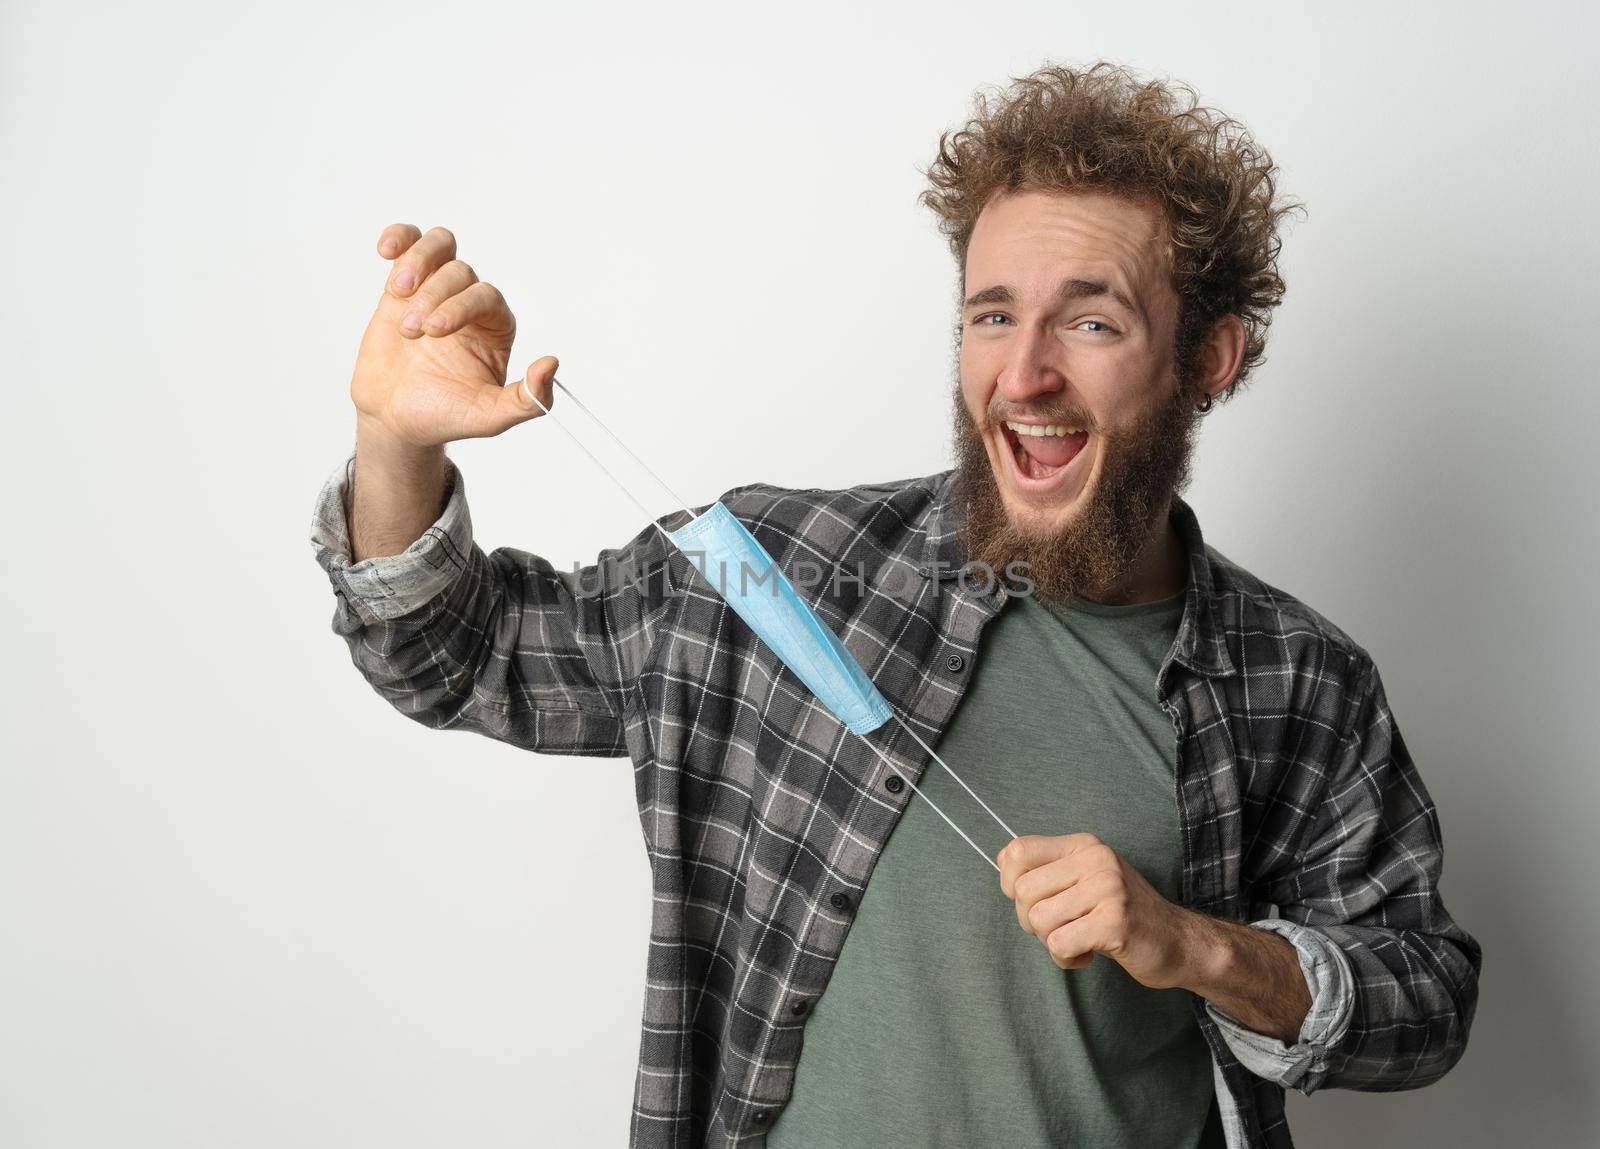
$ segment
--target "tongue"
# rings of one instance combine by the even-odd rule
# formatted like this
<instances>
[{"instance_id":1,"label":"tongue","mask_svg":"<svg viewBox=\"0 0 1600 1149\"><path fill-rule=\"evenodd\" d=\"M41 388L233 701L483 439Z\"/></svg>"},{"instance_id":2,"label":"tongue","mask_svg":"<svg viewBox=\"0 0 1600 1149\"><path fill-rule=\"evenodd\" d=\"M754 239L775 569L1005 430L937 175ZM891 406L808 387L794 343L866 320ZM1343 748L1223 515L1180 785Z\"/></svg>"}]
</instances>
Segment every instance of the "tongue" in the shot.
<instances>
[{"instance_id":1,"label":"tongue","mask_svg":"<svg viewBox=\"0 0 1600 1149\"><path fill-rule=\"evenodd\" d=\"M1019 435L1018 440L1023 450L1037 463L1050 467L1059 467L1067 463L1086 444L1087 432L1080 432L1064 437Z\"/></svg>"}]
</instances>

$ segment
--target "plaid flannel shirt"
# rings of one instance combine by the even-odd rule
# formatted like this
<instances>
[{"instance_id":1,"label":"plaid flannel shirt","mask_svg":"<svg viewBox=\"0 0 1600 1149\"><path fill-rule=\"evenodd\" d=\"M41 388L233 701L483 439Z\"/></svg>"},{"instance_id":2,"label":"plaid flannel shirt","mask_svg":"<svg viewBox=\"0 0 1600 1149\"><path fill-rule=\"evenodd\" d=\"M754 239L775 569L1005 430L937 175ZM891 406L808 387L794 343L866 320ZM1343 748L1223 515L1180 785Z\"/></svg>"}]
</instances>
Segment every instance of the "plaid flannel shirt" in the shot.
<instances>
[{"instance_id":1,"label":"plaid flannel shirt","mask_svg":"<svg viewBox=\"0 0 1600 1149\"><path fill-rule=\"evenodd\" d=\"M402 554L351 562L347 513L354 454L331 474L318 496L311 543L336 595L333 625L368 684L406 716L430 728L470 730L537 753L631 757L654 897L630 1143L633 1149L760 1146L790 1093L808 1007L823 992L874 864L914 791L884 786L894 773L919 782L927 756L896 723L872 733L891 766L831 717L652 524L584 569L562 571L540 556L508 547L486 553L474 542L461 474L449 461L446 505L437 521ZM1315 611L1205 545L1193 509L1179 496L1171 517L1189 552L1189 578L1178 632L1151 691L1172 721L1182 845L1182 903L1198 911L1280 932L1295 945L1314 1001L1295 1045L1253 1032L1193 994L1195 1017L1209 1045L1228 1146L1290 1146L1284 1087L1395 1090L1426 1085L1461 1058L1475 1009L1481 948L1447 913L1439 893L1441 828L1367 652ZM921 478L835 490L742 486L723 496L908 722L933 746L954 712L978 658L980 632L1003 604L1005 590L963 568L951 471ZM660 521L670 530L687 521L680 511Z\"/></svg>"}]
</instances>

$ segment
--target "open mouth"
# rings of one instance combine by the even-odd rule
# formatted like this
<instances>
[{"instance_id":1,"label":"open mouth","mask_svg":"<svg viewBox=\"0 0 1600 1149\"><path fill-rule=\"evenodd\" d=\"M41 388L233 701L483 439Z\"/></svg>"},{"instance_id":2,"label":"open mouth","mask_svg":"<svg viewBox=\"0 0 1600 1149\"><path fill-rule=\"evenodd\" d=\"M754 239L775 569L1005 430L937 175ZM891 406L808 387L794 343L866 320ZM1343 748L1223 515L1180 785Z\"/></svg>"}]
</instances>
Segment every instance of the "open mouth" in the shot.
<instances>
[{"instance_id":1,"label":"open mouth","mask_svg":"<svg viewBox=\"0 0 1600 1149\"><path fill-rule=\"evenodd\" d=\"M1060 424L1033 424L1007 421L1000 425L1018 487L1030 493L1040 493L1057 488L1065 483L1073 462L1083 454L1089 438L1087 431Z\"/></svg>"}]
</instances>

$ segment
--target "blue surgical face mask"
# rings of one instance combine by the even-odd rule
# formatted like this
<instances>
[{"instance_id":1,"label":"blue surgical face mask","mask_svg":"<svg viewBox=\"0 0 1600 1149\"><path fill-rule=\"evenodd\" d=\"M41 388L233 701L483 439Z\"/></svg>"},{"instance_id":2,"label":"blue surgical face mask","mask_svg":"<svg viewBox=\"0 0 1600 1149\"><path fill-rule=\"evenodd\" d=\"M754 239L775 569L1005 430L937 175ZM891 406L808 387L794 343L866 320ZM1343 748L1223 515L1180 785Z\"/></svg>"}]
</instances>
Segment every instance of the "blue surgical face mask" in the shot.
<instances>
[{"instance_id":1,"label":"blue surgical face mask","mask_svg":"<svg viewBox=\"0 0 1600 1149\"><path fill-rule=\"evenodd\" d=\"M717 592L801 681L851 731L862 736L883 725L892 715L891 707L831 629L800 599L787 578L763 547L723 503L717 502L689 523L667 535L696 566Z\"/></svg>"}]
</instances>

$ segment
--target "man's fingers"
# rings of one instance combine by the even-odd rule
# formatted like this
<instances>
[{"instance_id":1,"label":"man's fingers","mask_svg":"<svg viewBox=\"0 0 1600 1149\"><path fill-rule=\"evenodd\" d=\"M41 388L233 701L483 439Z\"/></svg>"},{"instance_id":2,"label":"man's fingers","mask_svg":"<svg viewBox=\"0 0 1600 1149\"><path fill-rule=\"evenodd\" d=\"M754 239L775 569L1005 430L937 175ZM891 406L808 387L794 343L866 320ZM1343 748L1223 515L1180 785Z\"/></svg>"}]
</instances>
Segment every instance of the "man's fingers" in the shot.
<instances>
[{"instance_id":1,"label":"man's fingers","mask_svg":"<svg viewBox=\"0 0 1600 1149\"><path fill-rule=\"evenodd\" d=\"M1022 835L1011 840L996 856L996 861L999 866L1001 887L1006 896L1016 898L1016 880L1028 870L1057 855L1051 844L1053 840L1043 835Z\"/></svg>"},{"instance_id":2,"label":"man's fingers","mask_svg":"<svg viewBox=\"0 0 1600 1149\"><path fill-rule=\"evenodd\" d=\"M1013 899L1019 923L1025 932L1037 932L1030 920L1030 914L1036 904L1075 886L1082 876L1082 869L1070 858L1061 858L1018 875L1012 882ZM1037 934L1042 939L1045 933Z\"/></svg>"},{"instance_id":3,"label":"man's fingers","mask_svg":"<svg viewBox=\"0 0 1600 1149\"><path fill-rule=\"evenodd\" d=\"M1079 882L1037 901L1026 911L1025 930L1042 939L1047 938L1053 931L1091 911L1099 902L1102 893L1097 882Z\"/></svg>"},{"instance_id":4,"label":"man's fingers","mask_svg":"<svg viewBox=\"0 0 1600 1149\"><path fill-rule=\"evenodd\" d=\"M1044 941L1053 961L1062 969L1084 968L1092 963L1096 947L1099 943L1098 924L1091 913L1060 926L1045 937Z\"/></svg>"},{"instance_id":5,"label":"man's fingers","mask_svg":"<svg viewBox=\"0 0 1600 1149\"><path fill-rule=\"evenodd\" d=\"M438 269L456 258L456 241L452 232L442 227L434 227L408 245L395 261L389 275L386 290L400 298L407 298Z\"/></svg>"},{"instance_id":6,"label":"man's fingers","mask_svg":"<svg viewBox=\"0 0 1600 1149\"><path fill-rule=\"evenodd\" d=\"M1013 882L1013 899L1025 907L1072 886L1088 872L1078 856L1067 856L1035 867L1017 876Z\"/></svg>"},{"instance_id":7,"label":"man's fingers","mask_svg":"<svg viewBox=\"0 0 1600 1149\"><path fill-rule=\"evenodd\" d=\"M1024 835L1015 838L996 855L996 861L1000 868L1001 887L1006 896L1015 898L1016 882L1022 874L1056 859L1068 856L1081 850L1103 844L1093 834L1079 833L1056 837L1041 835Z\"/></svg>"},{"instance_id":8,"label":"man's fingers","mask_svg":"<svg viewBox=\"0 0 1600 1149\"><path fill-rule=\"evenodd\" d=\"M377 242L377 251L383 258L392 260L397 258L413 245L422 234L421 230L413 225L396 223L388 226L381 232Z\"/></svg>"},{"instance_id":9,"label":"man's fingers","mask_svg":"<svg viewBox=\"0 0 1600 1149\"><path fill-rule=\"evenodd\" d=\"M408 305L400 320L400 328L403 336L414 338L424 335L441 335L446 332L428 326L428 322L440 305L478 282L475 271L462 260L451 260L429 276L420 289L408 301Z\"/></svg>"},{"instance_id":10,"label":"man's fingers","mask_svg":"<svg viewBox=\"0 0 1600 1149\"><path fill-rule=\"evenodd\" d=\"M462 290L439 303L423 318L422 329L424 334L436 337L446 336L470 324L475 324L486 330L497 333L512 334L515 328L515 320L501 292L491 284L479 281L469 284ZM445 274L448 265L435 278Z\"/></svg>"}]
</instances>

